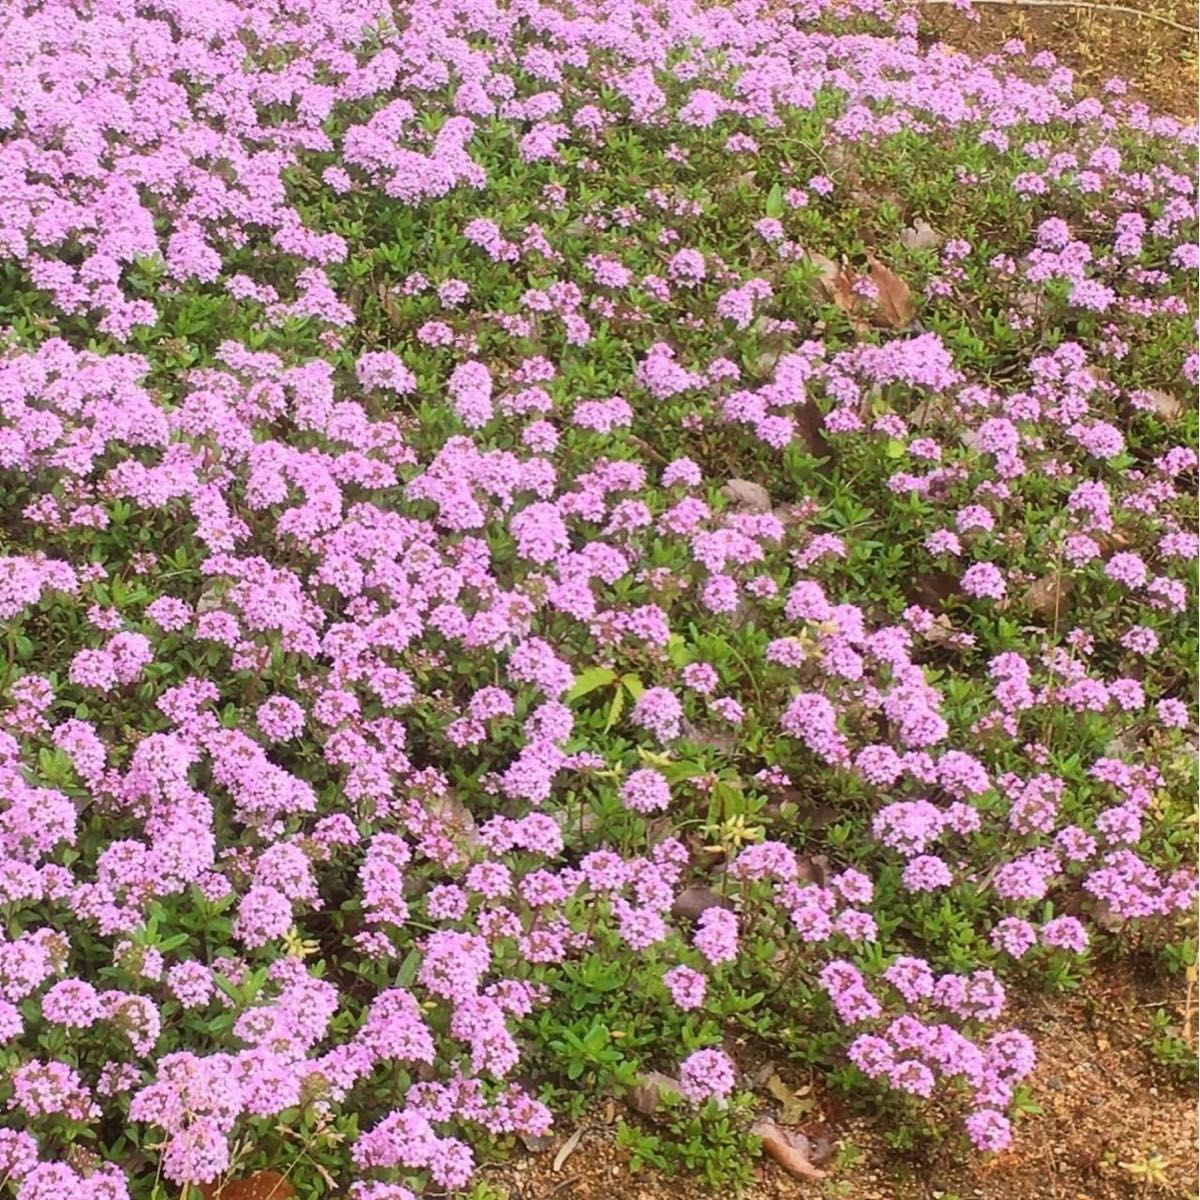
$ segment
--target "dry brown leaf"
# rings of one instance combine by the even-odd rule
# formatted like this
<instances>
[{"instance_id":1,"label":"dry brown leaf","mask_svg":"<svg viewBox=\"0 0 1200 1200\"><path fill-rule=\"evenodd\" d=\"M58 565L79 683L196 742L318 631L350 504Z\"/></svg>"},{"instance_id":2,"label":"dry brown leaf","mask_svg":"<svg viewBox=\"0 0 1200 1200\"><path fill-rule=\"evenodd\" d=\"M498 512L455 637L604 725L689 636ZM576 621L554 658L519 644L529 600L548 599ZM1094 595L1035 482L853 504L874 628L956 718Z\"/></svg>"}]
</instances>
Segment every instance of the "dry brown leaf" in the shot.
<instances>
[{"instance_id":1,"label":"dry brown leaf","mask_svg":"<svg viewBox=\"0 0 1200 1200\"><path fill-rule=\"evenodd\" d=\"M686 889L676 898L671 908L671 915L677 918L696 919L704 912L713 907L729 907L728 902L713 889L702 886L694 886Z\"/></svg>"},{"instance_id":2,"label":"dry brown leaf","mask_svg":"<svg viewBox=\"0 0 1200 1200\"><path fill-rule=\"evenodd\" d=\"M873 256L868 255L870 278L879 292L875 310L877 319L890 328L899 330L909 325L915 317L915 307L910 289L903 280Z\"/></svg>"},{"instance_id":3,"label":"dry brown leaf","mask_svg":"<svg viewBox=\"0 0 1200 1200\"><path fill-rule=\"evenodd\" d=\"M861 299L852 289L857 276L850 264L839 265L823 255L810 253L808 258L819 271L819 282L826 295L834 304L860 323L861 319L859 315L862 305Z\"/></svg>"},{"instance_id":4,"label":"dry brown leaf","mask_svg":"<svg viewBox=\"0 0 1200 1200\"><path fill-rule=\"evenodd\" d=\"M942 243L942 236L934 228L921 218L916 218L913 223L902 231L899 239L902 246L909 251L920 251L934 249Z\"/></svg>"},{"instance_id":5,"label":"dry brown leaf","mask_svg":"<svg viewBox=\"0 0 1200 1200\"><path fill-rule=\"evenodd\" d=\"M637 1112L645 1116L653 1116L663 1104L668 1096L682 1097L678 1080L655 1071L651 1071L644 1075L635 1086L631 1088L626 1098L629 1105Z\"/></svg>"},{"instance_id":6,"label":"dry brown leaf","mask_svg":"<svg viewBox=\"0 0 1200 1200\"><path fill-rule=\"evenodd\" d=\"M862 301L853 288L858 276L849 264L844 264L827 286L831 297L836 305L853 318L857 317L862 307Z\"/></svg>"},{"instance_id":7,"label":"dry brown leaf","mask_svg":"<svg viewBox=\"0 0 1200 1200\"><path fill-rule=\"evenodd\" d=\"M1182 413L1182 403L1176 396L1161 389L1147 389L1147 394L1153 401L1155 415L1168 424L1173 424L1178 421Z\"/></svg>"},{"instance_id":8,"label":"dry brown leaf","mask_svg":"<svg viewBox=\"0 0 1200 1200\"><path fill-rule=\"evenodd\" d=\"M815 1103L807 1093L812 1089L806 1087L793 1091L781 1078L778 1074L772 1074L765 1084L769 1094L781 1104L780 1118L783 1124L788 1125L795 1124L811 1113Z\"/></svg>"},{"instance_id":9,"label":"dry brown leaf","mask_svg":"<svg viewBox=\"0 0 1200 1200\"><path fill-rule=\"evenodd\" d=\"M569 1157L577 1148L584 1132L584 1126L580 1126L564 1143L557 1152L553 1160L552 1169L554 1173L559 1173Z\"/></svg>"},{"instance_id":10,"label":"dry brown leaf","mask_svg":"<svg viewBox=\"0 0 1200 1200\"><path fill-rule=\"evenodd\" d=\"M958 594L960 590L958 578L949 572L935 569L911 577L905 594L910 603L934 610L939 609L943 603Z\"/></svg>"},{"instance_id":11,"label":"dry brown leaf","mask_svg":"<svg viewBox=\"0 0 1200 1200\"><path fill-rule=\"evenodd\" d=\"M741 479L732 479L721 488L721 494L728 499L733 507L747 512L759 514L771 511L772 504L770 495L765 487L752 481Z\"/></svg>"},{"instance_id":12,"label":"dry brown leaf","mask_svg":"<svg viewBox=\"0 0 1200 1200\"><path fill-rule=\"evenodd\" d=\"M731 754L735 752L740 744L740 739L725 726L709 723L697 725L685 719L682 725L682 737L694 745L714 749L722 753Z\"/></svg>"},{"instance_id":13,"label":"dry brown leaf","mask_svg":"<svg viewBox=\"0 0 1200 1200\"><path fill-rule=\"evenodd\" d=\"M1062 615L1066 610L1069 598L1073 590L1074 582L1071 576L1062 574L1054 574L1040 578L1028 587L1024 594L1024 601L1029 610L1037 616L1047 620L1052 620Z\"/></svg>"},{"instance_id":14,"label":"dry brown leaf","mask_svg":"<svg viewBox=\"0 0 1200 1200\"><path fill-rule=\"evenodd\" d=\"M204 1200L293 1200L298 1194L289 1181L276 1170L264 1170L239 1180L230 1180L220 1184L206 1184L199 1187Z\"/></svg>"},{"instance_id":15,"label":"dry brown leaf","mask_svg":"<svg viewBox=\"0 0 1200 1200\"><path fill-rule=\"evenodd\" d=\"M833 279L839 274L840 267L826 256L817 253L809 252L807 256L809 260L818 271L821 283L827 290L831 288Z\"/></svg>"},{"instance_id":16,"label":"dry brown leaf","mask_svg":"<svg viewBox=\"0 0 1200 1200\"><path fill-rule=\"evenodd\" d=\"M482 847L482 841L478 832L478 826L472 813L452 788L442 794L429 798L425 804L426 811L443 825L447 834L470 854Z\"/></svg>"},{"instance_id":17,"label":"dry brown leaf","mask_svg":"<svg viewBox=\"0 0 1200 1200\"><path fill-rule=\"evenodd\" d=\"M812 1152L809 1138L798 1132L784 1129L768 1118L760 1118L750 1131L762 1140L763 1149L782 1167L797 1178L817 1180L826 1178L827 1173L813 1165L811 1158Z\"/></svg>"}]
</instances>

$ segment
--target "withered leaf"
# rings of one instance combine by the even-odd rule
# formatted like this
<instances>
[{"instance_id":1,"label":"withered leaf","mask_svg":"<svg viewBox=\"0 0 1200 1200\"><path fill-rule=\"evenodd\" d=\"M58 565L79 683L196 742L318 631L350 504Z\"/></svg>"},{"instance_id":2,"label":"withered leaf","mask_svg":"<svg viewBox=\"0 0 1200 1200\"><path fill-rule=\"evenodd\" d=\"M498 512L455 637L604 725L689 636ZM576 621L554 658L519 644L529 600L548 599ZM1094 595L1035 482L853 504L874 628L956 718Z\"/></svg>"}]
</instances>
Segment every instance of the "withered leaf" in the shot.
<instances>
[{"instance_id":1,"label":"withered leaf","mask_svg":"<svg viewBox=\"0 0 1200 1200\"><path fill-rule=\"evenodd\" d=\"M879 293L875 308L875 315L881 323L892 329L901 329L909 325L915 317L915 307L910 289L903 280L873 256L868 255L870 278Z\"/></svg>"},{"instance_id":2,"label":"withered leaf","mask_svg":"<svg viewBox=\"0 0 1200 1200\"><path fill-rule=\"evenodd\" d=\"M677 918L696 919L704 912L713 907L729 907L728 902L713 889L702 886L694 886L686 889L676 898L671 908L671 915Z\"/></svg>"},{"instance_id":3,"label":"withered leaf","mask_svg":"<svg viewBox=\"0 0 1200 1200\"><path fill-rule=\"evenodd\" d=\"M679 1081L656 1071L652 1071L644 1075L635 1086L631 1088L626 1098L629 1105L637 1112L645 1116L653 1116L671 1096L677 1098L682 1096Z\"/></svg>"},{"instance_id":4,"label":"withered leaf","mask_svg":"<svg viewBox=\"0 0 1200 1200\"><path fill-rule=\"evenodd\" d=\"M469 852L477 851L483 844L478 832L478 826L472 813L451 788L442 794L426 800L426 811L443 825L447 833L463 848Z\"/></svg>"},{"instance_id":5,"label":"withered leaf","mask_svg":"<svg viewBox=\"0 0 1200 1200\"><path fill-rule=\"evenodd\" d=\"M1029 610L1037 616L1047 620L1053 620L1064 613L1073 590L1074 582L1071 576L1059 573L1045 576L1037 580L1028 587L1024 594L1024 601Z\"/></svg>"},{"instance_id":6,"label":"withered leaf","mask_svg":"<svg viewBox=\"0 0 1200 1200\"><path fill-rule=\"evenodd\" d=\"M766 1088L769 1094L781 1104L780 1118L783 1124L788 1125L796 1124L812 1111L815 1102L807 1093L810 1089L806 1087L795 1091L788 1086L778 1074L772 1074L766 1082Z\"/></svg>"},{"instance_id":7,"label":"withered leaf","mask_svg":"<svg viewBox=\"0 0 1200 1200\"><path fill-rule=\"evenodd\" d=\"M263 1170L239 1180L228 1180L220 1184L213 1183L201 1185L200 1190L205 1200L293 1200L298 1194L290 1182L279 1172L272 1170Z\"/></svg>"},{"instance_id":8,"label":"withered leaf","mask_svg":"<svg viewBox=\"0 0 1200 1200\"><path fill-rule=\"evenodd\" d=\"M750 513L765 513L771 510L772 504L770 496L766 488L759 484L749 480L739 479L732 479L721 488L721 493L734 507Z\"/></svg>"},{"instance_id":9,"label":"withered leaf","mask_svg":"<svg viewBox=\"0 0 1200 1200\"><path fill-rule=\"evenodd\" d=\"M1182 411L1182 404L1178 397L1161 389L1147 389L1147 394L1153 401L1155 415L1168 424L1173 424L1180 419Z\"/></svg>"},{"instance_id":10,"label":"withered leaf","mask_svg":"<svg viewBox=\"0 0 1200 1200\"><path fill-rule=\"evenodd\" d=\"M557 1152L553 1160L552 1169L554 1173L558 1173L579 1144L585 1129L584 1125L580 1126L564 1143Z\"/></svg>"},{"instance_id":11,"label":"withered leaf","mask_svg":"<svg viewBox=\"0 0 1200 1200\"><path fill-rule=\"evenodd\" d=\"M960 590L958 578L948 571L932 570L917 575L912 578L906 590L906 597L910 603L934 610L940 608L943 603L957 594Z\"/></svg>"},{"instance_id":12,"label":"withered leaf","mask_svg":"<svg viewBox=\"0 0 1200 1200\"><path fill-rule=\"evenodd\" d=\"M906 227L901 233L899 239L903 247L911 252L933 249L941 244L942 236L929 224L921 218L916 218L911 225Z\"/></svg>"},{"instance_id":13,"label":"withered leaf","mask_svg":"<svg viewBox=\"0 0 1200 1200\"><path fill-rule=\"evenodd\" d=\"M682 727L683 737L694 745L710 748L726 754L734 754L740 743L740 739L726 728L712 723L697 725L685 719Z\"/></svg>"},{"instance_id":14,"label":"withered leaf","mask_svg":"<svg viewBox=\"0 0 1200 1200\"><path fill-rule=\"evenodd\" d=\"M762 1140L763 1150L794 1177L816 1180L824 1179L827 1173L812 1164L812 1148L809 1140L804 1134L783 1128L768 1118L760 1118L752 1127L751 1132Z\"/></svg>"}]
</instances>

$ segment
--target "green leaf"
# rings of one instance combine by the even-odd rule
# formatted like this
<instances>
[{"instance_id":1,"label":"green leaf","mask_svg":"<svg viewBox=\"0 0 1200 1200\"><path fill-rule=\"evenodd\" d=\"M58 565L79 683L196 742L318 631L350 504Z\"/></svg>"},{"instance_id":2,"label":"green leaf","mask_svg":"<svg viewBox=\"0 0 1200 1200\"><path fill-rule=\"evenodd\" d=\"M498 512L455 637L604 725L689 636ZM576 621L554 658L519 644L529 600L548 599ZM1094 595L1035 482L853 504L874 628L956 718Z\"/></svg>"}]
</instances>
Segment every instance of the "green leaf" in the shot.
<instances>
[{"instance_id":1,"label":"green leaf","mask_svg":"<svg viewBox=\"0 0 1200 1200\"><path fill-rule=\"evenodd\" d=\"M677 668L681 668L687 664L689 657L685 640L680 634L670 634L668 641L668 654L671 664Z\"/></svg>"},{"instance_id":2,"label":"green leaf","mask_svg":"<svg viewBox=\"0 0 1200 1200\"><path fill-rule=\"evenodd\" d=\"M639 677L627 673L621 677L621 682L626 689L635 701L640 698L645 689L645 685Z\"/></svg>"},{"instance_id":3,"label":"green leaf","mask_svg":"<svg viewBox=\"0 0 1200 1200\"><path fill-rule=\"evenodd\" d=\"M625 693L621 688L617 688L614 692L603 732L608 733L620 719L624 708L625 700Z\"/></svg>"},{"instance_id":4,"label":"green leaf","mask_svg":"<svg viewBox=\"0 0 1200 1200\"><path fill-rule=\"evenodd\" d=\"M669 782L673 783L707 774L706 770L701 764L688 761L672 763L668 766L662 768L661 772Z\"/></svg>"},{"instance_id":5,"label":"green leaf","mask_svg":"<svg viewBox=\"0 0 1200 1200\"><path fill-rule=\"evenodd\" d=\"M766 201L766 216L778 219L782 216L785 210L782 185L778 181L773 184L768 193Z\"/></svg>"},{"instance_id":6,"label":"green leaf","mask_svg":"<svg viewBox=\"0 0 1200 1200\"><path fill-rule=\"evenodd\" d=\"M595 690L612 684L617 678L615 671L608 667L596 666L585 670L576 677L574 684L567 694L567 700L572 701L580 698Z\"/></svg>"},{"instance_id":7,"label":"green leaf","mask_svg":"<svg viewBox=\"0 0 1200 1200\"><path fill-rule=\"evenodd\" d=\"M405 958L398 969L395 982L397 987L406 988L410 986L414 980L421 962L421 953L417 950L412 950Z\"/></svg>"}]
</instances>

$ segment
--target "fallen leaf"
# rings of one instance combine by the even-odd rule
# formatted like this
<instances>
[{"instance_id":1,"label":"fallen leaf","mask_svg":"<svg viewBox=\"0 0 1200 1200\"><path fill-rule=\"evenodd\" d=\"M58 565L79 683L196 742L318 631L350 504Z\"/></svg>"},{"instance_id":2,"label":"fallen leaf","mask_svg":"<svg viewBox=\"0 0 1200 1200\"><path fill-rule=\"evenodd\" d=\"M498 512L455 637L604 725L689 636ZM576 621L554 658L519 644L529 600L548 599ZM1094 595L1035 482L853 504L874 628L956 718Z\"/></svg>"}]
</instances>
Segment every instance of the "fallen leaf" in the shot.
<instances>
[{"instance_id":1,"label":"fallen leaf","mask_svg":"<svg viewBox=\"0 0 1200 1200\"><path fill-rule=\"evenodd\" d=\"M696 919L704 912L713 907L729 907L728 902L712 888L701 886L694 886L686 889L676 898L671 908L671 915L677 918Z\"/></svg>"},{"instance_id":2,"label":"fallen leaf","mask_svg":"<svg viewBox=\"0 0 1200 1200\"><path fill-rule=\"evenodd\" d=\"M298 1195L290 1182L279 1172L272 1170L264 1170L239 1180L229 1180L220 1185L211 1183L199 1186L205 1200L291 1200Z\"/></svg>"},{"instance_id":3,"label":"fallen leaf","mask_svg":"<svg viewBox=\"0 0 1200 1200\"><path fill-rule=\"evenodd\" d=\"M776 1075L776 1063L772 1060L768 1060L759 1066L747 1072L745 1078L746 1087L756 1090L766 1085L769 1078Z\"/></svg>"},{"instance_id":4,"label":"fallen leaf","mask_svg":"<svg viewBox=\"0 0 1200 1200\"><path fill-rule=\"evenodd\" d=\"M767 489L758 483L742 479L732 479L721 488L721 494L728 499L733 507L752 513L766 513L772 510L772 502Z\"/></svg>"},{"instance_id":5,"label":"fallen leaf","mask_svg":"<svg viewBox=\"0 0 1200 1200\"><path fill-rule=\"evenodd\" d=\"M1024 602L1032 613L1047 620L1054 620L1065 612L1069 598L1073 590L1074 582L1071 576L1062 574L1052 574L1037 580L1027 588L1024 594Z\"/></svg>"},{"instance_id":6,"label":"fallen leaf","mask_svg":"<svg viewBox=\"0 0 1200 1200\"><path fill-rule=\"evenodd\" d=\"M955 644L959 636L955 630L950 618L943 614L939 614L934 620L931 626L920 635L930 644L943 646Z\"/></svg>"},{"instance_id":7,"label":"fallen leaf","mask_svg":"<svg viewBox=\"0 0 1200 1200\"><path fill-rule=\"evenodd\" d=\"M906 227L901 233L899 239L902 246L906 249L913 252L933 249L939 246L943 240L941 235L930 225L921 218L916 218L911 225Z\"/></svg>"},{"instance_id":8,"label":"fallen leaf","mask_svg":"<svg viewBox=\"0 0 1200 1200\"><path fill-rule=\"evenodd\" d=\"M809 1154L810 1162L816 1166L823 1166L831 1161L835 1154L835 1141L832 1135L832 1131L826 1123L819 1121L811 1121L805 1123L802 1131L809 1141Z\"/></svg>"},{"instance_id":9,"label":"fallen leaf","mask_svg":"<svg viewBox=\"0 0 1200 1200\"><path fill-rule=\"evenodd\" d=\"M1182 411L1182 404L1178 397L1161 389L1147 389L1146 393L1153 401L1155 415L1168 424L1173 424L1180 418Z\"/></svg>"},{"instance_id":10,"label":"fallen leaf","mask_svg":"<svg viewBox=\"0 0 1200 1200\"><path fill-rule=\"evenodd\" d=\"M809 252L807 256L809 260L818 270L821 282L824 287L829 288L833 279L837 276L840 270L837 264L827 257L817 253Z\"/></svg>"},{"instance_id":11,"label":"fallen leaf","mask_svg":"<svg viewBox=\"0 0 1200 1200\"><path fill-rule=\"evenodd\" d=\"M726 727L711 724L697 725L685 719L682 726L682 735L685 740L697 746L713 749L726 754L734 754L740 743L740 739Z\"/></svg>"},{"instance_id":12,"label":"fallen leaf","mask_svg":"<svg viewBox=\"0 0 1200 1200\"><path fill-rule=\"evenodd\" d=\"M909 603L935 610L959 592L959 579L948 571L932 570L912 577L905 593Z\"/></svg>"},{"instance_id":13,"label":"fallen leaf","mask_svg":"<svg viewBox=\"0 0 1200 1200\"><path fill-rule=\"evenodd\" d=\"M478 826L472 813L452 788L440 795L428 798L425 804L426 812L435 818L445 827L445 831L469 853L479 849L483 844L478 832Z\"/></svg>"},{"instance_id":14,"label":"fallen leaf","mask_svg":"<svg viewBox=\"0 0 1200 1200\"><path fill-rule=\"evenodd\" d=\"M584 1132L584 1126L580 1126L564 1143L554 1157L551 1170L555 1173L559 1173L567 1160L578 1146Z\"/></svg>"},{"instance_id":15,"label":"fallen leaf","mask_svg":"<svg viewBox=\"0 0 1200 1200\"><path fill-rule=\"evenodd\" d=\"M678 1080L655 1071L651 1071L644 1075L635 1086L631 1088L626 1098L629 1106L642 1115L653 1116L666 1101L667 1097L683 1098Z\"/></svg>"},{"instance_id":16,"label":"fallen leaf","mask_svg":"<svg viewBox=\"0 0 1200 1200\"><path fill-rule=\"evenodd\" d=\"M544 1153L550 1149L555 1139L551 1134L535 1135L521 1134L521 1141L528 1152L537 1154Z\"/></svg>"},{"instance_id":17,"label":"fallen leaf","mask_svg":"<svg viewBox=\"0 0 1200 1200\"><path fill-rule=\"evenodd\" d=\"M823 417L817 405L809 398L792 409L792 416L796 423L797 429L809 452L815 459L831 459L830 447L824 435Z\"/></svg>"},{"instance_id":18,"label":"fallen leaf","mask_svg":"<svg viewBox=\"0 0 1200 1200\"><path fill-rule=\"evenodd\" d=\"M784 1125L796 1124L811 1112L814 1106L812 1098L806 1094L810 1089L806 1087L802 1089L794 1091L786 1084L778 1074L772 1074L766 1083L767 1092L781 1104L780 1119Z\"/></svg>"},{"instance_id":19,"label":"fallen leaf","mask_svg":"<svg viewBox=\"0 0 1200 1200\"><path fill-rule=\"evenodd\" d=\"M902 279L870 254L868 260L870 277L879 292L875 308L876 315L882 323L893 329L900 329L909 325L915 317L915 307L910 289Z\"/></svg>"},{"instance_id":20,"label":"fallen leaf","mask_svg":"<svg viewBox=\"0 0 1200 1200\"><path fill-rule=\"evenodd\" d=\"M812 1150L809 1139L802 1133L784 1129L768 1118L761 1118L752 1126L751 1133L761 1138L763 1149L781 1166L795 1177L817 1180L826 1178L827 1173L812 1164L811 1158Z\"/></svg>"},{"instance_id":21,"label":"fallen leaf","mask_svg":"<svg viewBox=\"0 0 1200 1200\"><path fill-rule=\"evenodd\" d=\"M1014 307L1018 314L1028 317L1036 315L1040 310L1042 298L1040 293L1031 289L1019 289L1016 293L1014 299Z\"/></svg>"},{"instance_id":22,"label":"fallen leaf","mask_svg":"<svg viewBox=\"0 0 1200 1200\"><path fill-rule=\"evenodd\" d=\"M845 312L855 318L861 310L862 300L852 288L858 277L852 268L847 264L842 266L827 286L834 303Z\"/></svg>"}]
</instances>

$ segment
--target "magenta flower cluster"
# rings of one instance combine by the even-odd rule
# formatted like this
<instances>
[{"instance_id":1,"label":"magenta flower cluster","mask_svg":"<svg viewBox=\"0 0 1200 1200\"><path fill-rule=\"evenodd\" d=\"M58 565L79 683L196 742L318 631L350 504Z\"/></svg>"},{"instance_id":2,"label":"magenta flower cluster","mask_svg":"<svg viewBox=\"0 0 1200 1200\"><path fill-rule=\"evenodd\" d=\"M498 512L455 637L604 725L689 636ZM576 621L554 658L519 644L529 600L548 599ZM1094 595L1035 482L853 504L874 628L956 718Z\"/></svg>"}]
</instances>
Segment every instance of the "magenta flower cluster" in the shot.
<instances>
[{"instance_id":1,"label":"magenta flower cluster","mask_svg":"<svg viewBox=\"0 0 1200 1200\"><path fill-rule=\"evenodd\" d=\"M986 1153L1007 1147L1015 1092L1036 1066L1032 1041L1010 1026L1003 975L1013 961L1086 953L1095 930L1143 920L1160 930L1195 908L1195 872L1157 862L1159 798L1173 787L1194 714L1169 658L1194 605L1193 450L1164 435L1162 395L1113 380L1135 347L1161 338L1175 375L1196 383L1200 359L1176 337L1197 258L1188 129L1121 97L1077 99L1069 70L1011 44L980 62L919 47L913 13L869 0L849 6L887 36L838 35L823 3L506 3L50 1L16 6L0 49L0 294L15 323L0 333L0 624L7 638L0 710L0 1032L5 1042L0 1170L19 1200L142 1200L158 1176L179 1187L238 1174L261 1139L328 1149L332 1195L391 1200L470 1185L479 1137L543 1136L553 1116L525 1079L534 1030L581 959L618 960L669 1030L704 1028L770 935L785 966L821 994L862 1075L915 1101L955 1098L970 1142ZM689 164L717 152L746 189L780 129L817 111L819 94L837 98L822 136L829 164L929 130L971 141L1031 221L1026 243L989 256L960 237L930 248L920 303L954 300L977 271L997 286L1016 345L1044 304L1062 303L1079 333L1031 348L1011 373L981 382L953 341L927 330L818 339L793 290L818 263L799 222L843 201L841 168L806 178L798 165L735 218ZM981 898L985 964L954 974L917 955L877 954L887 906L920 913L963 889ZM726 1103L742 1080L717 1038L687 1034L659 1051L690 1104ZM802 854L804 811L825 795L869 829L836 869ZM793 484L807 455L878 483L877 511L854 515ZM875 523L947 593L863 601L862 582L890 550ZM629 145L655 162L618 201L592 184ZM116 1129L140 1145L112 1163L93 1150ZM790 502L724 468L728 460L788 488ZM717 215L743 226L727 245L708 236ZM1119 137L1137 137L1149 166L1124 161ZM879 305L881 285L861 277L855 304ZM680 901L698 883L713 894L696 914Z\"/></svg>"}]
</instances>

